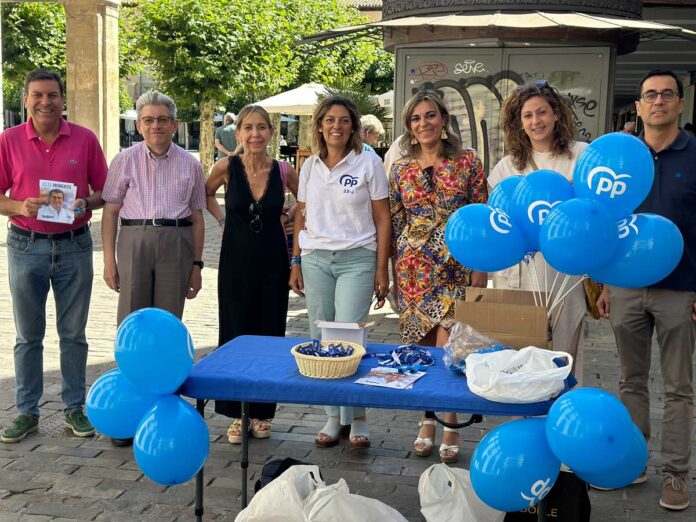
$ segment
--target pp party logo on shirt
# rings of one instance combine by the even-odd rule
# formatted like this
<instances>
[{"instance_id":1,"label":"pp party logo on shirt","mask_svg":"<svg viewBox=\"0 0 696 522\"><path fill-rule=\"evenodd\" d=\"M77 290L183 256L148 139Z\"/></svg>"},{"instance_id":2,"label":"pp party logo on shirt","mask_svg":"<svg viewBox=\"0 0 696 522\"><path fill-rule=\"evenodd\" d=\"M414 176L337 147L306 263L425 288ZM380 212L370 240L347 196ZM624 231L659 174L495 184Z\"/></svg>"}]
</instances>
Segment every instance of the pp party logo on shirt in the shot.
<instances>
[{"instance_id":1,"label":"pp party logo on shirt","mask_svg":"<svg viewBox=\"0 0 696 522\"><path fill-rule=\"evenodd\" d=\"M348 174L343 174L339 179L339 183L343 188L343 194L355 194L355 188L359 182L359 177Z\"/></svg>"}]
</instances>

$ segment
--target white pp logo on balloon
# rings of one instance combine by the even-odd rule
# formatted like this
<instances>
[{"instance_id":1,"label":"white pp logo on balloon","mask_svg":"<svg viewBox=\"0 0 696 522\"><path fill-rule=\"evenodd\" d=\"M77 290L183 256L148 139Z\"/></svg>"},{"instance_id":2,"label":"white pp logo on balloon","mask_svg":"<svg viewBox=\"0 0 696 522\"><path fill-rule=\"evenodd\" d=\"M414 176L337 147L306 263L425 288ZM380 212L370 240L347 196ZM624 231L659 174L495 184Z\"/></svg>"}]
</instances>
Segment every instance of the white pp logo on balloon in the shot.
<instances>
[{"instance_id":1,"label":"white pp logo on balloon","mask_svg":"<svg viewBox=\"0 0 696 522\"><path fill-rule=\"evenodd\" d=\"M627 188L626 182L620 180L632 177L628 174L617 174L610 168L602 166L599 166L592 169L589 174L587 180L588 187L598 196L604 193L608 193L610 198L612 199L625 193ZM594 177L598 174L600 175L596 189L593 189L592 183ZM601 176L601 174L606 174L609 176Z\"/></svg>"},{"instance_id":2,"label":"white pp logo on balloon","mask_svg":"<svg viewBox=\"0 0 696 522\"><path fill-rule=\"evenodd\" d=\"M503 211L499 209L494 209L491 213L489 218L491 226L495 231L501 234L506 234L510 233L512 226L509 216Z\"/></svg>"},{"instance_id":3,"label":"white pp logo on balloon","mask_svg":"<svg viewBox=\"0 0 696 522\"><path fill-rule=\"evenodd\" d=\"M635 224L637 220L637 215L633 214L630 218L623 219L618 222L618 230L619 234L618 236L620 240L628 236L631 232L632 229L636 235L639 233L638 227Z\"/></svg>"},{"instance_id":4,"label":"white pp logo on balloon","mask_svg":"<svg viewBox=\"0 0 696 522\"><path fill-rule=\"evenodd\" d=\"M533 507L535 505L545 497L550 492L551 488L549 485L552 479L548 478L545 480L537 480L532 486L530 490L530 496L525 495L524 493L520 492L520 494L525 500L529 501L529 507Z\"/></svg>"},{"instance_id":5,"label":"white pp logo on balloon","mask_svg":"<svg viewBox=\"0 0 696 522\"><path fill-rule=\"evenodd\" d=\"M535 224L542 225L554 206L555 206L563 202L561 200L550 203L548 201L538 200L530 204L527 211L527 216L530 222Z\"/></svg>"}]
</instances>

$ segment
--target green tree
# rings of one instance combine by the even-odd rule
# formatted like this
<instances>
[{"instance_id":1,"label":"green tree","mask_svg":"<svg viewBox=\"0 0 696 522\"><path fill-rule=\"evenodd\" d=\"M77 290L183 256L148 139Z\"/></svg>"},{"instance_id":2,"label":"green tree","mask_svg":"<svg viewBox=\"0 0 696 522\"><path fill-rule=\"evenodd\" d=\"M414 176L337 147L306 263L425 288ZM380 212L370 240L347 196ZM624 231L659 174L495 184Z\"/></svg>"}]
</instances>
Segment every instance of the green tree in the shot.
<instances>
[{"instance_id":1,"label":"green tree","mask_svg":"<svg viewBox=\"0 0 696 522\"><path fill-rule=\"evenodd\" d=\"M32 3L0 3L2 11L2 34L3 80L4 102L7 109L19 111L20 106L18 93L23 86L24 76L31 70L41 67L57 71L64 77L66 68L65 61L65 12L62 5L55 3Z\"/></svg>"},{"instance_id":2,"label":"green tree","mask_svg":"<svg viewBox=\"0 0 696 522\"><path fill-rule=\"evenodd\" d=\"M372 94L370 86L361 86L345 81L338 81L331 85L327 86L325 94L318 95L319 100L326 97L336 95L345 97L353 101L361 115L372 114L382 121L387 117L387 110L379 104L378 97Z\"/></svg>"},{"instance_id":3,"label":"green tree","mask_svg":"<svg viewBox=\"0 0 696 522\"><path fill-rule=\"evenodd\" d=\"M238 107L308 81L329 82L341 78L346 78L356 83L361 82L367 69L380 57L381 42L357 41L332 47L310 46L296 47L295 41L311 34L339 26L365 22L356 10L336 0L143 0L138 4L141 15L136 23L138 41L152 63L161 89L173 96L183 109L200 108L201 135L200 144L201 161L206 172L213 161L213 115L215 107L228 105L231 99Z\"/></svg>"}]
</instances>

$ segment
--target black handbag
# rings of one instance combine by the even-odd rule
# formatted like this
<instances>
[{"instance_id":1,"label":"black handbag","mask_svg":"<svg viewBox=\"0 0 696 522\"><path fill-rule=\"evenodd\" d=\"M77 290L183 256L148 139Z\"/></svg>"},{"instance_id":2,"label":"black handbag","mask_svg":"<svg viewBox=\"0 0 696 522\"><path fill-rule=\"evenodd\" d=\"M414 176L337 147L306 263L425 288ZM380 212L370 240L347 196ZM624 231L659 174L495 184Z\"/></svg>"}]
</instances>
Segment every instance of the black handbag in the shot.
<instances>
[{"instance_id":1,"label":"black handbag","mask_svg":"<svg viewBox=\"0 0 696 522\"><path fill-rule=\"evenodd\" d=\"M507 513L504 522L529 522L533 521L556 522L590 522L591 505L588 493L588 484L579 478L574 473L562 471L548 495L537 505L519 512Z\"/></svg>"}]
</instances>

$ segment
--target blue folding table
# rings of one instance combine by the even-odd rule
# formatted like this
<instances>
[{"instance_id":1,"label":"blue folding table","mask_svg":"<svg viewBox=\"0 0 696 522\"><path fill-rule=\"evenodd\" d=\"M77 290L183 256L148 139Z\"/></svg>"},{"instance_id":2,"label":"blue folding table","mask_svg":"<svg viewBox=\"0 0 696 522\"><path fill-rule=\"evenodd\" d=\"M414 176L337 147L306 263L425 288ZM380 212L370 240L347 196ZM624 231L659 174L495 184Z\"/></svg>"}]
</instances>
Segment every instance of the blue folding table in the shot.
<instances>
[{"instance_id":1,"label":"blue folding table","mask_svg":"<svg viewBox=\"0 0 696 522\"><path fill-rule=\"evenodd\" d=\"M242 508L247 504L248 435L248 402L272 402L298 404L360 406L364 407L426 411L438 411L500 416L535 416L547 414L553 400L530 404L507 404L489 401L474 394L468 389L466 378L447 369L439 357L435 357L436 363L427 369L427 374L414 383L412 388L401 390L361 385L354 382L379 364L376 358L364 358L354 376L341 379L315 379L302 376L290 351L295 344L307 341L306 339L259 336L240 336L224 345L195 364L190 375L178 392L184 396L196 399L198 411L203 415L206 400L234 400L242 402ZM195 515L200 522L203 514L203 468L196 477ZM367 353L387 352L397 347L385 344L368 344Z\"/></svg>"}]
</instances>

